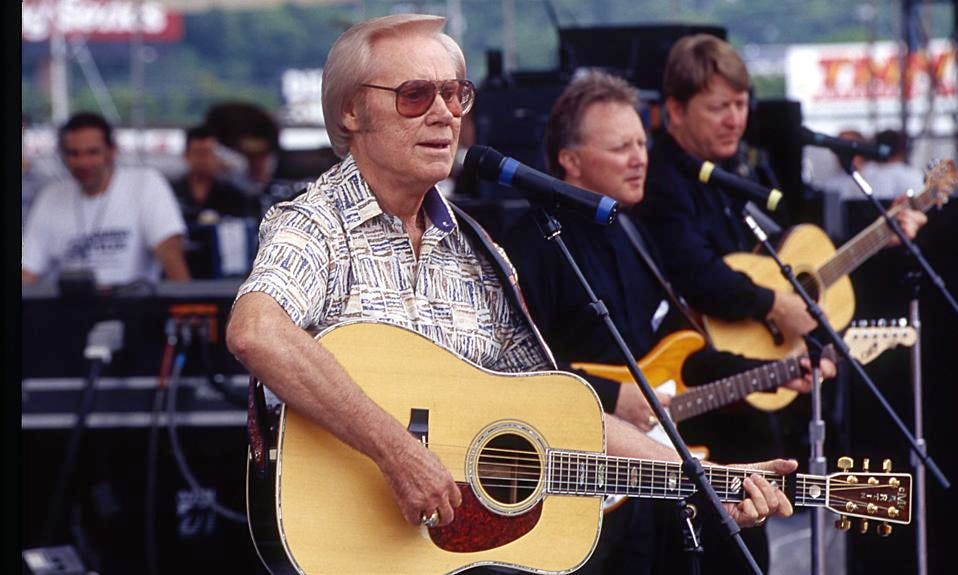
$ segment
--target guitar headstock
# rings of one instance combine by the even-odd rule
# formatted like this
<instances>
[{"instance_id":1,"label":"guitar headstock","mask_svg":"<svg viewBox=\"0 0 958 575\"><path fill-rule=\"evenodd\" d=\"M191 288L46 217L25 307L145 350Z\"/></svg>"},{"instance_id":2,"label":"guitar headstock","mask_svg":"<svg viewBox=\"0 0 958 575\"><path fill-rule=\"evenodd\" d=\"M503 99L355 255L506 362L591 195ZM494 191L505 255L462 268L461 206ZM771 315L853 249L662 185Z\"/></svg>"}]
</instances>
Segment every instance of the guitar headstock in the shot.
<instances>
[{"instance_id":1,"label":"guitar headstock","mask_svg":"<svg viewBox=\"0 0 958 575\"><path fill-rule=\"evenodd\" d=\"M867 364L886 350L900 345L908 347L913 346L917 339L917 332L904 318L897 320L857 321L845 331L843 339L853 357L863 364Z\"/></svg>"},{"instance_id":2,"label":"guitar headstock","mask_svg":"<svg viewBox=\"0 0 958 575\"><path fill-rule=\"evenodd\" d=\"M947 160L938 159L930 162L925 177L925 189L922 194L930 194L930 201L938 206L939 208L948 202L949 198L958 188L958 172L953 161L949 159Z\"/></svg>"},{"instance_id":3,"label":"guitar headstock","mask_svg":"<svg viewBox=\"0 0 958 575\"><path fill-rule=\"evenodd\" d=\"M826 476L826 507L841 516L834 525L841 530L848 530L851 526L850 516L862 519L859 530L862 534L867 532L870 520L882 521L877 530L880 536L888 536L892 531L891 523L909 524L911 520L911 504L912 476L907 473L891 473L891 462L888 458L883 461L882 472L870 472L868 459L864 459L861 473L849 471L854 464L850 457L840 457L837 466L843 471Z\"/></svg>"}]
</instances>

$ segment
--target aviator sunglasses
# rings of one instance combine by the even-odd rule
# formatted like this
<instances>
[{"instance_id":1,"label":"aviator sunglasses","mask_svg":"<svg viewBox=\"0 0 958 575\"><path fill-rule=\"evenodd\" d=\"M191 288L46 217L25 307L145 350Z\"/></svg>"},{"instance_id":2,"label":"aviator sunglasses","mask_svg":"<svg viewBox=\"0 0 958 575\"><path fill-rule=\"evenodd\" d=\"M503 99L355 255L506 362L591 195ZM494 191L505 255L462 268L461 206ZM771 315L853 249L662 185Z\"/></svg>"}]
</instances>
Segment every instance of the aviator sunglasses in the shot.
<instances>
[{"instance_id":1,"label":"aviator sunglasses","mask_svg":"<svg viewBox=\"0 0 958 575\"><path fill-rule=\"evenodd\" d=\"M395 88L363 83L364 87L390 91L396 93L396 109L399 114L408 118L413 118L421 116L426 113L431 106L438 91L450 111L454 116L459 117L469 112L475 100L475 87L473 83L467 80L453 79L451 80L407 80Z\"/></svg>"}]
</instances>

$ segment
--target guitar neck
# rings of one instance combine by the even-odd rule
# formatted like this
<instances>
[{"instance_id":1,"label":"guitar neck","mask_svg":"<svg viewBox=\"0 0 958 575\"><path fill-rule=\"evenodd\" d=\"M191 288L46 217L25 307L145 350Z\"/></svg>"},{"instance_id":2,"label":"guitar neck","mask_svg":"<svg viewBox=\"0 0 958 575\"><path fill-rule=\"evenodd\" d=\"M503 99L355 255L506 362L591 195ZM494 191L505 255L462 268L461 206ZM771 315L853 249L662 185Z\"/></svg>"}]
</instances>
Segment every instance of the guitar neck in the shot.
<instances>
[{"instance_id":1,"label":"guitar neck","mask_svg":"<svg viewBox=\"0 0 958 575\"><path fill-rule=\"evenodd\" d=\"M565 451L551 451L550 455L547 491L552 494L594 496L619 495L652 499L681 499L693 495L698 489L681 471L681 463L616 457ZM720 466L704 466L707 479L723 502L737 502L747 497L743 484L744 479L754 473L764 476L768 481L782 489L793 503L800 506L826 506L826 477L806 474L787 476L764 471Z\"/></svg>"},{"instance_id":2,"label":"guitar neck","mask_svg":"<svg viewBox=\"0 0 958 575\"><path fill-rule=\"evenodd\" d=\"M839 248L836 252L828 261L818 268L818 274L826 288L853 271L861 264L887 245L896 234L887 226L883 217L879 218ZM924 192L911 199L910 208L925 212L936 204L936 195L926 188ZM889 216L893 217L907 206L901 204L888 210Z\"/></svg>"},{"instance_id":3,"label":"guitar neck","mask_svg":"<svg viewBox=\"0 0 958 575\"><path fill-rule=\"evenodd\" d=\"M672 398L669 408L670 415L676 423L742 400L750 393L775 389L790 380L801 376L800 357L792 357L771 363L707 384L690 388L684 393Z\"/></svg>"}]
</instances>

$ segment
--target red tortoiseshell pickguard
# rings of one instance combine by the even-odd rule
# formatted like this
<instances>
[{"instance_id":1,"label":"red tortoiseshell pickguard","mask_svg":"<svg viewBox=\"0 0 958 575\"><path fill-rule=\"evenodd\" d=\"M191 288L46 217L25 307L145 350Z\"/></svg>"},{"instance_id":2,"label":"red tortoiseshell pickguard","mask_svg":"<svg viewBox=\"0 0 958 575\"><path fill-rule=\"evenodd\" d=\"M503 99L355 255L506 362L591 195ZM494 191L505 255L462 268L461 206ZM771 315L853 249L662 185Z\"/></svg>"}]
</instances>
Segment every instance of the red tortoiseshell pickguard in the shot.
<instances>
[{"instance_id":1,"label":"red tortoiseshell pickguard","mask_svg":"<svg viewBox=\"0 0 958 575\"><path fill-rule=\"evenodd\" d=\"M462 497L462 505L455 510L455 520L448 526L429 528L430 538L441 549L452 552L474 552L492 549L509 543L528 533L538 523L542 509L542 501L523 514L509 517L496 514L482 505L473 492L471 486L466 483L458 483Z\"/></svg>"}]
</instances>

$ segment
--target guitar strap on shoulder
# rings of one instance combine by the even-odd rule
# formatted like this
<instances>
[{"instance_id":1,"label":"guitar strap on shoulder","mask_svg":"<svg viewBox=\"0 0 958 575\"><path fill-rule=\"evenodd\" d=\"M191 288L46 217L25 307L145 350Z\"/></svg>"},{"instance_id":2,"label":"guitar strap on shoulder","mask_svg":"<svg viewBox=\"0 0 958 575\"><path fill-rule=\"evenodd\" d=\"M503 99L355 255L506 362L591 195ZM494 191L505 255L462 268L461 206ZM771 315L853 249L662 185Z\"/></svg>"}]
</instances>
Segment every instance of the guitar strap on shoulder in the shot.
<instances>
[{"instance_id":1,"label":"guitar strap on shoulder","mask_svg":"<svg viewBox=\"0 0 958 575\"><path fill-rule=\"evenodd\" d=\"M620 213L616 221L633 247L649 269L652 274L664 290L669 298L691 325L698 332L710 343L708 334L697 318L695 313L681 296L676 293L655 262L643 237L627 214Z\"/></svg>"},{"instance_id":2,"label":"guitar strap on shoulder","mask_svg":"<svg viewBox=\"0 0 958 575\"><path fill-rule=\"evenodd\" d=\"M513 267L508 261L493 240L479 223L452 202L447 202L452 208L458 220L463 224L459 227L466 232L467 237L473 240L474 246L478 246L485 254L493 265L505 293L512 303L515 309L519 310L527 325L532 331L554 369L557 365L553 355L533 320L524 299Z\"/></svg>"}]
</instances>

